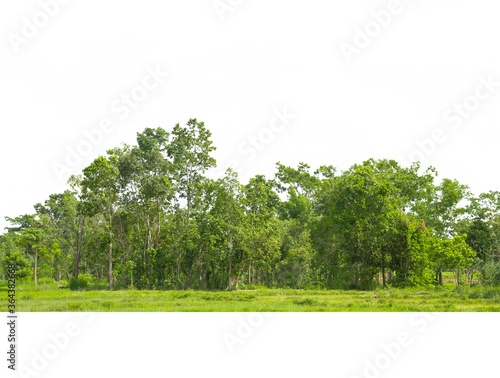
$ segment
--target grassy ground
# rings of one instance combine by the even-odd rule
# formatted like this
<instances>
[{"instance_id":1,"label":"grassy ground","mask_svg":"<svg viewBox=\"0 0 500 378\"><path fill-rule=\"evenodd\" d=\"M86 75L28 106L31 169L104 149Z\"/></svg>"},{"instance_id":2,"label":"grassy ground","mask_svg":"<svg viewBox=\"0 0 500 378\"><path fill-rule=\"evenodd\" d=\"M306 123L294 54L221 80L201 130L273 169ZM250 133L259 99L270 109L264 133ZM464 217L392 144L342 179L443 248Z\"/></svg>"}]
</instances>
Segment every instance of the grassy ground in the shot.
<instances>
[{"instance_id":1,"label":"grassy ground","mask_svg":"<svg viewBox=\"0 0 500 378\"><path fill-rule=\"evenodd\" d=\"M282 289L264 289L229 292L183 291L140 291L136 290L114 291L72 291L52 285L40 286L22 285L16 289L17 312L96 311L126 312L211 311L280 311L370 311L374 312L393 311L500 311L500 288L470 287L456 287L450 283L440 287L409 289L390 289L370 291L302 290ZM7 310L7 287L0 285L0 308Z\"/></svg>"}]
</instances>

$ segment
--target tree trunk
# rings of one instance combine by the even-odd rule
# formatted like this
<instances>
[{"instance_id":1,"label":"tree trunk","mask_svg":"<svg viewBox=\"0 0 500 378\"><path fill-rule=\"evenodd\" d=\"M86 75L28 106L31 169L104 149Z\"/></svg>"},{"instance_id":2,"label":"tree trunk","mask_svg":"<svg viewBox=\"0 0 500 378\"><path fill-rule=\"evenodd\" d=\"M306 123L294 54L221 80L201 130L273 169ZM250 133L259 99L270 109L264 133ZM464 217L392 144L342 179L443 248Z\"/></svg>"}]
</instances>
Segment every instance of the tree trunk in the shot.
<instances>
[{"instance_id":1,"label":"tree trunk","mask_svg":"<svg viewBox=\"0 0 500 378\"><path fill-rule=\"evenodd\" d=\"M199 288L201 288L202 284L202 253L203 255L202 249L203 243L200 239L199 256Z\"/></svg>"},{"instance_id":2,"label":"tree trunk","mask_svg":"<svg viewBox=\"0 0 500 378\"><path fill-rule=\"evenodd\" d=\"M158 224L156 238L156 248L158 251L159 245L160 232L161 220L161 213L159 210L158 217Z\"/></svg>"},{"instance_id":3,"label":"tree trunk","mask_svg":"<svg viewBox=\"0 0 500 378\"><path fill-rule=\"evenodd\" d=\"M84 215L81 222L78 237L77 247L76 260L75 273L75 277L76 281L78 279L79 271L79 265L81 256L81 252L83 236L84 224L86 217L85 215Z\"/></svg>"},{"instance_id":4,"label":"tree trunk","mask_svg":"<svg viewBox=\"0 0 500 378\"><path fill-rule=\"evenodd\" d=\"M109 286L109 291L113 290L113 286L112 265L112 245L113 247L112 238L111 219L111 215L109 211L108 212L109 222L109 226L107 223L105 218L104 217L104 213L103 216L106 227L108 231L109 241L109 247L108 264L109 264L108 268Z\"/></svg>"},{"instance_id":5,"label":"tree trunk","mask_svg":"<svg viewBox=\"0 0 500 378\"><path fill-rule=\"evenodd\" d=\"M386 254L382 253L382 276L383 286L385 289L386 285L385 270L385 255Z\"/></svg>"},{"instance_id":6,"label":"tree trunk","mask_svg":"<svg viewBox=\"0 0 500 378\"><path fill-rule=\"evenodd\" d=\"M38 248L36 245L35 249L35 253L34 268L34 280L36 286L37 284L37 268L38 252Z\"/></svg>"},{"instance_id":7,"label":"tree trunk","mask_svg":"<svg viewBox=\"0 0 500 378\"><path fill-rule=\"evenodd\" d=\"M231 280L232 272L232 249L233 245L232 234L232 224L233 226L232 219L231 218L231 223L229 231L228 243L229 249L229 254L230 258L229 263L229 290L232 290L232 284Z\"/></svg>"},{"instance_id":8,"label":"tree trunk","mask_svg":"<svg viewBox=\"0 0 500 378\"><path fill-rule=\"evenodd\" d=\"M110 291L113 290L113 284L112 265L112 242L110 242L109 245L109 289ZM111 238L111 235L110 236Z\"/></svg>"},{"instance_id":9,"label":"tree trunk","mask_svg":"<svg viewBox=\"0 0 500 378\"><path fill-rule=\"evenodd\" d=\"M147 287L149 290L149 287L151 279L151 273L150 254L150 250L152 246L152 235L151 224L148 216L145 217L146 227L146 247L145 251L146 261L146 273L148 281Z\"/></svg>"}]
</instances>

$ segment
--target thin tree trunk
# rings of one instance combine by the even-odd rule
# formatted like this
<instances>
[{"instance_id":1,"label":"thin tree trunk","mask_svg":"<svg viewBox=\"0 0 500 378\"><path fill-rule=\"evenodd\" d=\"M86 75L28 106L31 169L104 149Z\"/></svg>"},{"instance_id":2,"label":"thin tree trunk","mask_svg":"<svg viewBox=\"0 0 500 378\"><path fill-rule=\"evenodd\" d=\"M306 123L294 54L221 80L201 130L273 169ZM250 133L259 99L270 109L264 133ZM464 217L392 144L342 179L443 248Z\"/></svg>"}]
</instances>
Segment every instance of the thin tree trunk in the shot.
<instances>
[{"instance_id":1,"label":"thin tree trunk","mask_svg":"<svg viewBox=\"0 0 500 378\"><path fill-rule=\"evenodd\" d=\"M78 279L79 271L79 266L81 255L82 244L83 236L84 224L86 217L86 215L84 215L80 224L77 246L76 260L75 273L75 277L76 281Z\"/></svg>"},{"instance_id":2,"label":"thin tree trunk","mask_svg":"<svg viewBox=\"0 0 500 378\"><path fill-rule=\"evenodd\" d=\"M199 286L201 289L202 275L202 249L203 243L200 239L199 256Z\"/></svg>"},{"instance_id":3,"label":"thin tree trunk","mask_svg":"<svg viewBox=\"0 0 500 378\"><path fill-rule=\"evenodd\" d=\"M382 251L382 275L383 287L386 287L385 269L385 255Z\"/></svg>"},{"instance_id":4,"label":"thin tree trunk","mask_svg":"<svg viewBox=\"0 0 500 378\"><path fill-rule=\"evenodd\" d=\"M109 291L113 290L113 286L112 263L112 250L113 246L112 239L111 218L111 215L110 210L108 210L109 224L109 226L107 223L105 217L104 219L104 214L102 214L107 230L108 230L109 242L108 268L109 286Z\"/></svg>"},{"instance_id":5,"label":"thin tree trunk","mask_svg":"<svg viewBox=\"0 0 500 378\"><path fill-rule=\"evenodd\" d=\"M151 225L149 220L149 216L145 216L146 224L146 247L145 251L146 261L146 273L148 281L148 285L147 286L149 289L149 285L151 280L151 269L149 249L150 250L152 246L152 240Z\"/></svg>"},{"instance_id":6,"label":"thin tree trunk","mask_svg":"<svg viewBox=\"0 0 500 378\"><path fill-rule=\"evenodd\" d=\"M158 224L156 238L156 247L157 251L159 247L160 229L161 223L160 225L161 219L161 214L159 210L158 215Z\"/></svg>"},{"instance_id":7,"label":"thin tree trunk","mask_svg":"<svg viewBox=\"0 0 500 378\"><path fill-rule=\"evenodd\" d=\"M112 242L110 242L109 245L109 289L110 291L113 290L113 284L112 265ZM110 232L110 236L111 238L111 234Z\"/></svg>"},{"instance_id":8,"label":"thin tree trunk","mask_svg":"<svg viewBox=\"0 0 500 378\"><path fill-rule=\"evenodd\" d=\"M38 248L36 245L35 249L35 253L34 270L34 280L36 286L37 284L37 268L38 252Z\"/></svg>"},{"instance_id":9,"label":"thin tree trunk","mask_svg":"<svg viewBox=\"0 0 500 378\"><path fill-rule=\"evenodd\" d=\"M177 284L181 283L180 282L180 262L181 260L180 253L177 260Z\"/></svg>"},{"instance_id":10,"label":"thin tree trunk","mask_svg":"<svg viewBox=\"0 0 500 378\"><path fill-rule=\"evenodd\" d=\"M233 246L232 233L233 219L231 219L228 241L229 251L230 260L229 261L229 290L232 290L232 284L231 280L232 272L232 250Z\"/></svg>"}]
</instances>

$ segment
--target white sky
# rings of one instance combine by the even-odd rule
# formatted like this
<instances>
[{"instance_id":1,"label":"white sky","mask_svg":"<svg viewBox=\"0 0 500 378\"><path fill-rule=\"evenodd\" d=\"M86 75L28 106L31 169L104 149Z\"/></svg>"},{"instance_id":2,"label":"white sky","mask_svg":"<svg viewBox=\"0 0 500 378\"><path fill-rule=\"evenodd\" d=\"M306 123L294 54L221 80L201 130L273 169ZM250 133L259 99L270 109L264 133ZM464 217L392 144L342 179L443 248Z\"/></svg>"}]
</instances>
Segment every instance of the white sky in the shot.
<instances>
[{"instance_id":1,"label":"white sky","mask_svg":"<svg viewBox=\"0 0 500 378\"><path fill-rule=\"evenodd\" d=\"M203 121L212 132L221 169L234 160L243 181L260 172L272 177L276 161L295 166L301 160L315 167L329 163L342 170L371 157L409 159L417 147L416 142L439 132L447 136L424 161L436 167L442 177L456 178L477 192L499 189L498 160L500 87L479 90L480 100L473 99L481 77L500 81L498 5L493 1L478 0L402 1L389 22L348 62L339 44L343 42L353 45L357 28L375 27L372 12L387 9L389 1L345 1L243 0L220 18L211 1L120 1L72 0L45 18L39 1L2 2L0 8L0 119L2 130L0 157L2 180L0 202L0 228L8 225L2 218L32 212L34 204L68 188L65 182L70 173L58 178L53 169L55 163L64 164L69 150L86 139L82 132L97 128L102 119L110 118L115 126L70 172L76 174L107 149L135 141L135 134L148 126L168 129L193 117ZM171 73L128 114L112 111L112 104L138 87L152 68ZM472 109L456 131L442 116L466 100ZM276 111L285 109L296 117L273 135L267 131ZM35 18L40 26L35 36L27 38L16 53L11 40L30 31L24 23ZM268 138L254 157L248 142L251 137ZM220 4L239 3L234 0L220 0Z\"/></svg>"}]
</instances>

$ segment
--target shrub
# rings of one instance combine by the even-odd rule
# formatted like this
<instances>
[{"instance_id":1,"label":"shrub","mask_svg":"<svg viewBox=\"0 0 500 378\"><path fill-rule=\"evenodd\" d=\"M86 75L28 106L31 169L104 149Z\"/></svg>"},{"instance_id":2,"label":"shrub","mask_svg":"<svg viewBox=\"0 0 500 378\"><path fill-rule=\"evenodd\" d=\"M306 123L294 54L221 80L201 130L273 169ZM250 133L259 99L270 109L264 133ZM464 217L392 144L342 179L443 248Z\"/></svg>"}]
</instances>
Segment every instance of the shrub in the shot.
<instances>
[{"instance_id":1,"label":"shrub","mask_svg":"<svg viewBox=\"0 0 500 378\"><path fill-rule=\"evenodd\" d=\"M94 279L93 275L89 274L80 274L77 279L72 278L70 281L69 286L70 290L84 290L88 289L90 285L94 284Z\"/></svg>"},{"instance_id":2,"label":"shrub","mask_svg":"<svg viewBox=\"0 0 500 378\"><path fill-rule=\"evenodd\" d=\"M79 290L83 290L87 289L88 285L88 283L85 279L81 278L76 279L72 278L71 279L69 285L70 290L74 291Z\"/></svg>"},{"instance_id":3,"label":"shrub","mask_svg":"<svg viewBox=\"0 0 500 378\"><path fill-rule=\"evenodd\" d=\"M55 280L53 278L49 277L43 277L39 279L38 280L38 284L43 285L51 285L55 284Z\"/></svg>"},{"instance_id":4,"label":"shrub","mask_svg":"<svg viewBox=\"0 0 500 378\"><path fill-rule=\"evenodd\" d=\"M14 252L8 252L5 257L1 260L1 264L4 274L7 275L8 267L10 265L16 265L16 279L21 280L25 279L28 281L32 279L33 275L33 270L30 265L28 261L22 254L19 250Z\"/></svg>"},{"instance_id":5,"label":"shrub","mask_svg":"<svg viewBox=\"0 0 500 378\"><path fill-rule=\"evenodd\" d=\"M488 286L500 286L500 262L489 261L489 262L484 263L479 273L482 284Z\"/></svg>"}]
</instances>

